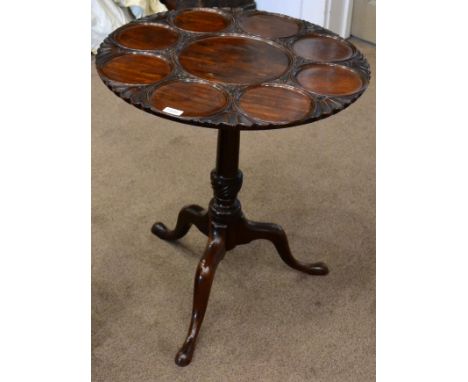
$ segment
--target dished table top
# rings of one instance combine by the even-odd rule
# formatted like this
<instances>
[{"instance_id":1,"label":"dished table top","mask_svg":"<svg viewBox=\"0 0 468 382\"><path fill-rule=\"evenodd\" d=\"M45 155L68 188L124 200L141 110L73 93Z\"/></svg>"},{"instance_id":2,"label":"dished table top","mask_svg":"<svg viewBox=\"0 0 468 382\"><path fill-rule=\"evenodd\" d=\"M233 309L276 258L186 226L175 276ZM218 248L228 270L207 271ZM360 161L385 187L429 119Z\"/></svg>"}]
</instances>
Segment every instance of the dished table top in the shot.
<instances>
[{"instance_id":1,"label":"dished table top","mask_svg":"<svg viewBox=\"0 0 468 382\"><path fill-rule=\"evenodd\" d=\"M330 116L351 104L365 91L370 78L369 65L363 55L350 43L330 31L308 22L273 13L235 9L194 8L155 14L123 26L109 35L99 49L96 60L98 72L105 84L120 97L131 104L153 114L193 125L217 128L232 128L244 130L269 129L300 125Z\"/></svg>"}]
</instances>

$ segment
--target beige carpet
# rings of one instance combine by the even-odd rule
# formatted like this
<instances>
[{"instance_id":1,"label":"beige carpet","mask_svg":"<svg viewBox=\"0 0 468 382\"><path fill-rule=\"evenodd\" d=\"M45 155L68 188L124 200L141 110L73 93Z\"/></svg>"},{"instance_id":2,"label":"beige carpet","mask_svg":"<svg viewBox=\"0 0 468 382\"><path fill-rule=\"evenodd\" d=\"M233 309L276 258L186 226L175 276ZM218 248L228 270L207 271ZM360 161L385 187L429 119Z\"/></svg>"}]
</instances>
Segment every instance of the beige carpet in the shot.
<instances>
[{"instance_id":1,"label":"beige carpet","mask_svg":"<svg viewBox=\"0 0 468 382\"><path fill-rule=\"evenodd\" d=\"M198 259L205 246L205 238L195 227L176 245L163 242L150 233L150 227L157 219L173 226L180 207L191 202L206 206L211 196L209 177L215 158L216 130L192 127L161 119L136 109L118 98L102 84L93 66L92 73L92 312L92 370L94 382L213 381L295 381L366 382L375 380L375 47L354 40L372 64L373 78L369 89L353 106L335 116L314 124L274 131L241 133L241 165L245 183L239 195L247 218L280 223L288 233L292 251L300 260L328 262L331 272L327 277L309 276L290 269L281 261L272 244L265 241L257 241L229 252L218 268L207 312L192 364L185 368L176 367L173 358L186 335L191 311L193 278Z\"/></svg>"}]
</instances>

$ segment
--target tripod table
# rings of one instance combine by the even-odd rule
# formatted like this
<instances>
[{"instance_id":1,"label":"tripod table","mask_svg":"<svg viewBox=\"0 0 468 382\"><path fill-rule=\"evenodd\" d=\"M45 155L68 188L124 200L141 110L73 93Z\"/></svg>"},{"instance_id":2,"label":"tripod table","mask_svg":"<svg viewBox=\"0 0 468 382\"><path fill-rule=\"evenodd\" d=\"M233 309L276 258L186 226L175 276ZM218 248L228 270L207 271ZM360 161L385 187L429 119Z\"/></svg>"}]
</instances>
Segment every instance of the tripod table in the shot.
<instances>
[{"instance_id":1,"label":"tripod table","mask_svg":"<svg viewBox=\"0 0 468 382\"><path fill-rule=\"evenodd\" d=\"M207 210L197 205L189 205L180 210L175 228L171 231L162 223L154 223L151 231L161 239L171 241L179 239L185 235L193 224L208 237L206 248L196 270L192 316L188 334L174 361L180 366L187 366L192 359L198 334L205 314L211 287L217 266L227 251L257 239L265 239L272 242L284 262L294 269L312 275L327 275L328 267L320 262L305 264L296 260L291 253L286 235L280 225L250 221L245 217L237 196L242 184L242 172L238 169L239 157L240 131L274 129L306 124L329 116L349 106L364 92L370 79L369 65L361 53L350 43L330 31L308 22L273 13L235 9L194 8L155 14L127 24L111 33L102 44L97 55L96 64L100 77L113 92L129 103L147 112L190 125L218 129L217 157L215 169L211 173L211 182L214 195Z\"/></svg>"}]
</instances>

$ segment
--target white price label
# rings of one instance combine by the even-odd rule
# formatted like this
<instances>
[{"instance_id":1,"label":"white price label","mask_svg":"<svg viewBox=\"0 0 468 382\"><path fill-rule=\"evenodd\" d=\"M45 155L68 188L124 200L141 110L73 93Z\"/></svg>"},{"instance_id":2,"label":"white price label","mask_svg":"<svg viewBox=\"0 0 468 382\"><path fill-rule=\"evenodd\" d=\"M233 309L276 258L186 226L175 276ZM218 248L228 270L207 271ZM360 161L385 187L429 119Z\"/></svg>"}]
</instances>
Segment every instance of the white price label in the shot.
<instances>
[{"instance_id":1,"label":"white price label","mask_svg":"<svg viewBox=\"0 0 468 382\"><path fill-rule=\"evenodd\" d=\"M165 107L162 111L173 115L179 116L183 114L183 112L184 111L169 107Z\"/></svg>"}]
</instances>

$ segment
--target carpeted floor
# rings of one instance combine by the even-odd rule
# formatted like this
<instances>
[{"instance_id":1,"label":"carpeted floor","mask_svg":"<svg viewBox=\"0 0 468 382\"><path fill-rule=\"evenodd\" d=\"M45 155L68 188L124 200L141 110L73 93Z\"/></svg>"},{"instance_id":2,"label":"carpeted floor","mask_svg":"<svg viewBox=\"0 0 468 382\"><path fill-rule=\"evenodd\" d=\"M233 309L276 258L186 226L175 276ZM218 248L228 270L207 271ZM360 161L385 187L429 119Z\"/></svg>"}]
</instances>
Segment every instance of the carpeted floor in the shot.
<instances>
[{"instance_id":1,"label":"carpeted floor","mask_svg":"<svg viewBox=\"0 0 468 382\"><path fill-rule=\"evenodd\" d=\"M130 106L110 92L101 82L93 66L92 79L92 371L94 382L215 381L290 381L362 382L375 381L375 47L354 40L372 64L373 78L368 91L354 105L335 116L314 124L274 131L242 132L240 165L245 177L240 199L248 219L280 223L288 233L291 248L296 257L305 261L326 261L331 271L327 277L309 276L290 269L281 261L272 244L265 241L257 241L228 252L217 271L207 312L193 361L187 368L179 368L174 363L174 355L186 336L191 311L194 271L207 239L195 228L176 245L161 241L150 233L151 224L160 220L172 227L179 210L185 204L196 203L206 206L211 196L209 173L215 161L216 130L188 126L160 119Z\"/></svg>"}]
</instances>

